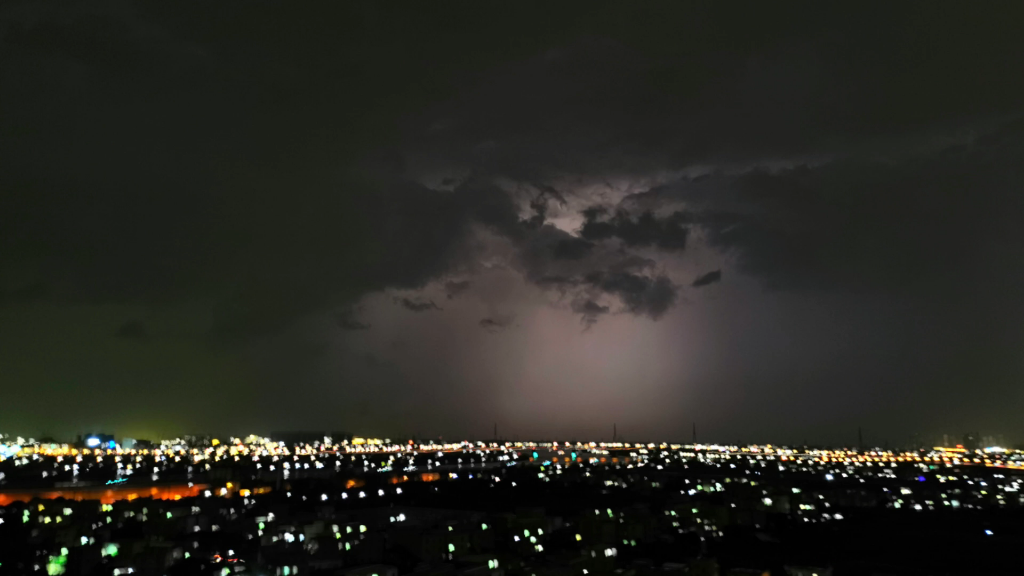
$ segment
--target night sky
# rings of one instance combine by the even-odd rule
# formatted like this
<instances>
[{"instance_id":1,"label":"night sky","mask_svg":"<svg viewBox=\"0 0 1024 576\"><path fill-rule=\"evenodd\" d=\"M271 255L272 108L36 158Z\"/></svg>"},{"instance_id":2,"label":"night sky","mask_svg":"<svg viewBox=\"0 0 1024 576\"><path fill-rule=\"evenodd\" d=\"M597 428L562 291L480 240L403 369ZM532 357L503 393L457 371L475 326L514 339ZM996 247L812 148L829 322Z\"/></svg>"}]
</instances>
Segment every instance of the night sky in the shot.
<instances>
[{"instance_id":1,"label":"night sky","mask_svg":"<svg viewBox=\"0 0 1024 576\"><path fill-rule=\"evenodd\" d=\"M1024 441L1024 5L1018 2L778 3L588 3L410 2L2 3L0 19L0 433L68 435L91 430L151 438L191 432L238 434L292 429L463 438L505 437L611 439L613 422L626 440L688 439L695 420L702 440L855 443L859 425L869 443L979 432Z\"/></svg>"}]
</instances>

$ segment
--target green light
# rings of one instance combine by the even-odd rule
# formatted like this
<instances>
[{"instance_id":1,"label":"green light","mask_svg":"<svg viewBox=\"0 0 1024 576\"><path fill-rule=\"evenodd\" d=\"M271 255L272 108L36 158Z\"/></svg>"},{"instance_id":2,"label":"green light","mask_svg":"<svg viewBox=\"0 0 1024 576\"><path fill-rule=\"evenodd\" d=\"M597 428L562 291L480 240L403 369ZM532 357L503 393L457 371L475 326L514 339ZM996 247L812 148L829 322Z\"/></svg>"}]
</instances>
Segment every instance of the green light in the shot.
<instances>
[{"instance_id":1,"label":"green light","mask_svg":"<svg viewBox=\"0 0 1024 576\"><path fill-rule=\"evenodd\" d=\"M60 556L50 556L47 564L46 569L48 575L57 575L64 574L66 569L65 567L67 560L66 555L62 555Z\"/></svg>"}]
</instances>

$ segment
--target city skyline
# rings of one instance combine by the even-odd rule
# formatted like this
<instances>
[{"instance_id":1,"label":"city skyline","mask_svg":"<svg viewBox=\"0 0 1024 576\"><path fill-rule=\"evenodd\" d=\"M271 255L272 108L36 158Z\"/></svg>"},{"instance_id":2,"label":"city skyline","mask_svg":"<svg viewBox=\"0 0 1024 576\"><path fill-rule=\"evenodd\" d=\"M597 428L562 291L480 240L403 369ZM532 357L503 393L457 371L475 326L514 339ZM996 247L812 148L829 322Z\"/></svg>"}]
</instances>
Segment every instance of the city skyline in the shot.
<instances>
[{"instance_id":1,"label":"city skyline","mask_svg":"<svg viewBox=\"0 0 1024 576\"><path fill-rule=\"evenodd\" d=\"M436 443L514 445L545 443L565 444L598 443L602 445L623 447L648 445L725 446L729 447L772 446L779 448L846 449L863 453L877 451L911 451L935 449L943 447L989 452L1016 451L1024 448L1021 443L1008 440L1002 433L980 434L971 432L924 437L916 434L904 439L866 438L862 429L858 429L853 440L830 442L805 438L800 441L754 441L698 438L694 422L691 438L637 438L617 433L617 427L613 427L612 435L586 438L572 437L521 437L517 434L463 437L446 437L442 434L390 434L378 435L336 430L281 430L268 433L258 432L217 434L196 432L158 435L122 433L107 429L94 429L69 436L55 436L50 434L28 435L13 433L0 433L0 455L10 456L18 451L14 447L55 446L89 448L133 449L137 443L153 446L193 445L214 446L256 439L290 445L310 444L339 445L385 444L399 446Z\"/></svg>"}]
</instances>

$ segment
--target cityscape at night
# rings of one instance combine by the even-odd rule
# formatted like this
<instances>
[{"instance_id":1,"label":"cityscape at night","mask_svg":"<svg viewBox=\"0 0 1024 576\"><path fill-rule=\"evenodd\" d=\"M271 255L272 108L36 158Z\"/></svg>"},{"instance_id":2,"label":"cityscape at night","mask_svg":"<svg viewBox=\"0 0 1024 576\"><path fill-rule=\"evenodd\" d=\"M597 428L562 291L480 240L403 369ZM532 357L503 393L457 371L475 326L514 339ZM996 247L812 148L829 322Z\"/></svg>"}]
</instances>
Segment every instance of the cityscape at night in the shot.
<instances>
[{"instance_id":1,"label":"cityscape at night","mask_svg":"<svg viewBox=\"0 0 1024 576\"><path fill-rule=\"evenodd\" d=\"M261 437L107 441L95 434L69 445L22 439L4 442L0 471L0 539L25 543L0 552L0 570L12 574L196 574L453 575L652 574L747 575L922 574L941 569L943 574L1014 573L1022 564L1014 551L1024 542L1024 451L995 447L968 449L961 445L909 451L614 442L407 441L292 433L290 442ZM884 533L886 548L870 544Z\"/></svg>"},{"instance_id":2,"label":"cityscape at night","mask_svg":"<svg viewBox=\"0 0 1024 576\"><path fill-rule=\"evenodd\" d=\"M1021 576L1024 569L1024 4L1019 0L833 0L329 0L0 0L0 576Z\"/></svg>"}]
</instances>

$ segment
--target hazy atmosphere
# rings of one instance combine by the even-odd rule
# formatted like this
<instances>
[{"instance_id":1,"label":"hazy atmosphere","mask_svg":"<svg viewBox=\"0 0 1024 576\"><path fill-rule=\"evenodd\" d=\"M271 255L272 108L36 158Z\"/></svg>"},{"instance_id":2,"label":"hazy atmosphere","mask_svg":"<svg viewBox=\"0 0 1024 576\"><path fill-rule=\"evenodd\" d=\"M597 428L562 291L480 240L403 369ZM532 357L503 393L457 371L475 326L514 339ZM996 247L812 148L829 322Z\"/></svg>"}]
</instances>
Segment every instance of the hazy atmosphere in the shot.
<instances>
[{"instance_id":1,"label":"hazy atmosphere","mask_svg":"<svg viewBox=\"0 0 1024 576\"><path fill-rule=\"evenodd\" d=\"M122 3L7 2L0 6L0 416L7 433L64 435L100 429L137 437L306 429L453 438L489 436L496 423L500 437L611 439L613 426L627 440L689 439L694 421L701 438L725 442L854 442L860 426L869 442L905 442L973 432L1023 441L1024 295L1024 12L1017 3L887 3L853 13L824 3L456 3Z\"/></svg>"}]
</instances>

